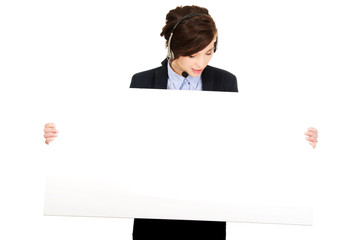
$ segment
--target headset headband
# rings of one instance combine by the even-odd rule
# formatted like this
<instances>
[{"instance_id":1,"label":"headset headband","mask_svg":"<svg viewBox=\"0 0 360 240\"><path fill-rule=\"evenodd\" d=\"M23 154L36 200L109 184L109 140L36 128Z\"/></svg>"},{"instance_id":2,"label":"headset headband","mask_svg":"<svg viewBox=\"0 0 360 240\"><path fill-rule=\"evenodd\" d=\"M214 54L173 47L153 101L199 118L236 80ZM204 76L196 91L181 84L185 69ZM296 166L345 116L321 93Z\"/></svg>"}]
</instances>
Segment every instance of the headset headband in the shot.
<instances>
[{"instance_id":1,"label":"headset headband","mask_svg":"<svg viewBox=\"0 0 360 240\"><path fill-rule=\"evenodd\" d=\"M173 33L177 26L184 20L195 16L207 15L209 14L203 13L191 13L193 14L189 14L183 17L177 22L173 28L171 33Z\"/></svg>"},{"instance_id":2,"label":"headset headband","mask_svg":"<svg viewBox=\"0 0 360 240\"><path fill-rule=\"evenodd\" d=\"M203 13L192 13L187 15L186 15L179 20L175 25L172 30L168 41L168 57L169 59L173 59L174 57L174 53L171 51L170 46L172 37L175 30L178 25L184 20L195 16L207 15L209 14Z\"/></svg>"}]
</instances>

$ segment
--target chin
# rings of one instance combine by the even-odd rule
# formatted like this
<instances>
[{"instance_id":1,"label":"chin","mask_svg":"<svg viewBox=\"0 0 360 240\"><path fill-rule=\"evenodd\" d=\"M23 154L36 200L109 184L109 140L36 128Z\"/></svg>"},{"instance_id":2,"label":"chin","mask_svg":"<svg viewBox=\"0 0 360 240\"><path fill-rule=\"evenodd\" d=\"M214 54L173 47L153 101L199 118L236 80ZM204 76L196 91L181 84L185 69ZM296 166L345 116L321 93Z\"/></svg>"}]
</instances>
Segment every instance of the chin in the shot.
<instances>
[{"instance_id":1,"label":"chin","mask_svg":"<svg viewBox=\"0 0 360 240\"><path fill-rule=\"evenodd\" d=\"M201 74L188 74L191 76L196 78L197 77L201 76Z\"/></svg>"}]
</instances>

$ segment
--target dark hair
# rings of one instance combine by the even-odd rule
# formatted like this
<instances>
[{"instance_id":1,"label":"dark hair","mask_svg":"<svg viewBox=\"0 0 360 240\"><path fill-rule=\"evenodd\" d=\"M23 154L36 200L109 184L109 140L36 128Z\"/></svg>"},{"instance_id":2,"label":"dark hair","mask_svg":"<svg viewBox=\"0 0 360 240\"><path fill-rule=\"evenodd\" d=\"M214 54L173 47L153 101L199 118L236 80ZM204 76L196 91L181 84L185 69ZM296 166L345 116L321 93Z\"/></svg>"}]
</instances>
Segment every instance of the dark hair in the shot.
<instances>
[{"instance_id":1,"label":"dark hair","mask_svg":"<svg viewBox=\"0 0 360 240\"><path fill-rule=\"evenodd\" d=\"M166 46L168 46L168 41L170 37L172 31L174 27L180 19L189 14L198 13L203 13L207 15L194 16L183 20L175 29L170 44L171 52L172 50L176 59L181 56L189 56L202 50L211 43L217 34L217 29L214 21L206 8L199 7L194 5L192 6L181 6L169 11L169 12L166 16L166 25L162 29L160 36L164 36L166 40Z\"/></svg>"}]
</instances>

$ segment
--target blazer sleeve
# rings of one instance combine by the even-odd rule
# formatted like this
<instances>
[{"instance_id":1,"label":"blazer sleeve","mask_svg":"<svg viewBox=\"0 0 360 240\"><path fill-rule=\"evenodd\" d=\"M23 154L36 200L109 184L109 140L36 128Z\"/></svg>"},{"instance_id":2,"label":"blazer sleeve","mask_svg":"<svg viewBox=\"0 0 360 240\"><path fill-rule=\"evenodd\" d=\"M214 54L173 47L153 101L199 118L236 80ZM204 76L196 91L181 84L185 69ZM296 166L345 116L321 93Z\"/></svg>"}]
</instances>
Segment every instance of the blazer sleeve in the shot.
<instances>
[{"instance_id":1,"label":"blazer sleeve","mask_svg":"<svg viewBox=\"0 0 360 240\"><path fill-rule=\"evenodd\" d=\"M137 73L133 75L130 85L130 88L154 88L155 76L155 72L161 68L156 68L154 69L153 69Z\"/></svg>"},{"instance_id":2,"label":"blazer sleeve","mask_svg":"<svg viewBox=\"0 0 360 240\"><path fill-rule=\"evenodd\" d=\"M145 72L140 72L142 73L137 73L133 75L132 80L131 78L130 88L149 88L150 84L149 77L150 74Z\"/></svg>"}]
</instances>

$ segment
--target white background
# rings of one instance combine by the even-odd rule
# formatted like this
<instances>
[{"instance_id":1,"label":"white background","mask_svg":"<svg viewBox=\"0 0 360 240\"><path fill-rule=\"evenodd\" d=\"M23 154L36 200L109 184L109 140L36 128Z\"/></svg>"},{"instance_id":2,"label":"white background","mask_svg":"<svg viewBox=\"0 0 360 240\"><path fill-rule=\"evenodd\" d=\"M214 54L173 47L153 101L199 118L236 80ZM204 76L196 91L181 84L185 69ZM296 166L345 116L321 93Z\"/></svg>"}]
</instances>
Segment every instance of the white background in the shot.
<instances>
[{"instance_id":1,"label":"white background","mask_svg":"<svg viewBox=\"0 0 360 240\"><path fill-rule=\"evenodd\" d=\"M165 55L164 40L159 37L167 11L179 5L195 4L207 7L215 20L219 31L219 48L210 64L233 72L238 78L240 94L253 101L255 107L262 102L271 106L279 112L280 107L289 106L304 113L304 130L311 125L317 127L320 133L318 147L314 151L314 168L316 175L314 201L314 227L228 223L227 228L228 239L359 239L360 235L358 231L360 209L357 191L360 180L358 162L360 158L357 150L359 143L359 68L360 64L359 7L356 1L253 1L246 2L230 1L215 2L201 1L134 1L130 2L110 1L1 1L0 6L0 122L0 159L1 219L3 223L0 235L2 239L19 239L27 237L41 239L131 239L132 219L42 217L45 176L48 157L56 153L56 143L46 146L42 136L43 125L47 122L56 122L60 118L70 120L76 116L74 112L59 116L65 106L78 96L74 106L78 107L79 113L91 110L90 100L118 93L117 89L128 88L133 73L159 66ZM99 121L95 129L100 129L107 122Z\"/></svg>"}]
</instances>

